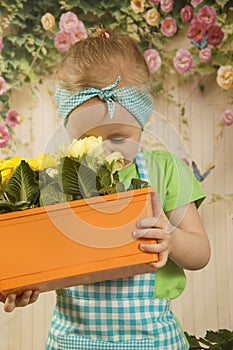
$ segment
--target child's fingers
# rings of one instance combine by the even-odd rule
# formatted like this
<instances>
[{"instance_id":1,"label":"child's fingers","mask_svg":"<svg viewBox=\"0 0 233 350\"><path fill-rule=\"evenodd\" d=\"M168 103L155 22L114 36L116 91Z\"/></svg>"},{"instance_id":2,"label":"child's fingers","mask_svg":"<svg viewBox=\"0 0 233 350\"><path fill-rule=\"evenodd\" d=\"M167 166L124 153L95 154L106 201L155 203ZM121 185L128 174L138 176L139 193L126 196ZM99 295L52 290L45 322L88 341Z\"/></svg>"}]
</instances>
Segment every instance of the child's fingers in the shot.
<instances>
[{"instance_id":1,"label":"child's fingers","mask_svg":"<svg viewBox=\"0 0 233 350\"><path fill-rule=\"evenodd\" d=\"M16 305L15 302L16 304L16 296L17 298L16 294L11 294L7 296L5 302L4 307L4 311L7 312L11 312L15 309Z\"/></svg>"},{"instance_id":2,"label":"child's fingers","mask_svg":"<svg viewBox=\"0 0 233 350\"><path fill-rule=\"evenodd\" d=\"M159 229L155 229L150 227L151 228L145 229L140 229L135 231L134 230L132 234L135 239L144 238L153 239L157 239L157 240L161 239L162 240L166 238L166 232L163 230Z\"/></svg>"},{"instance_id":3,"label":"child's fingers","mask_svg":"<svg viewBox=\"0 0 233 350\"><path fill-rule=\"evenodd\" d=\"M31 290L26 290L28 291L24 291L22 295L18 296L16 299L16 306L19 307L23 307L29 304L30 303L30 299L32 295L33 291Z\"/></svg>"},{"instance_id":4,"label":"child's fingers","mask_svg":"<svg viewBox=\"0 0 233 350\"><path fill-rule=\"evenodd\" d=\"M39 296L39 292L40 294L39 290L34 290L31 296L30 300L30 304L36 302Z\"/></svg>"},{"instance_id":5,"label":"child's fingers","mask_svg":"<svg viewBox=\"0 0 233 350\"><path fill-rule=\"evenodd\" d=\"M153 192L151 194L152 209L153 213L153 217L143 219L138 222L137 223L137 227L140 228L147 228L151 227L158 228L166 228L168 224L168 219L163 210L160 201L159 196L157 193Z\"/></svg>"},{"instance_id":6,"label":"child's fingers","mask_svg":"<svg viewBox=\"0 0 233 350\"><path fill-rule=\"evenodd\" d=\"M168 222L167 217L160 216L159 218L157 217L152 217L143 219L138 222L137 223L137 228L161 228L161 229L166 227Z\"/></svg>"},{"instance_id":7,"label":"child's fingers","mask_svg":"<svg viewBox=\"0 0 233 350\"><path fill-rule=\"evenodd\" d=\"M7 296L5 301L4 310L6 312L12 312L15 308L16 307L23 307L33 303L37 300L39 295L39 291L37 290L34 291L30 290L26 290L28 291L24 291L22 295L17 296L15 293L13 293Z\"/></svg>"},{"instance_id":8,"label":"child's fingers","mask_svg":"<svg viewBox=\"0 0 233 350\"><path fill-rule=\"evenodd\" d=\"M5 302L6 297L1 293L0 294L0 302Z\"/></svg>"},{"instance_id":9,"label":"child's fingers","mask_svg":"<svg viewBox=\"0 0 233 350\"><path fill-rule=\"evenodd\" d=\"M39 295L39 291L37 290L26 290L28 291L24 291L22 295L18 297L17 296L16 302L16 306L18 307L22 307L33 303L37 300Z\"/></svg>"},{"instance_id":10,"label":"child's fingers","mask_svg":"<svg viewBox=\"0 0 233 350\"><path fill-rule=\"evenodd\" d=\"M167 264L168 256L167 252L165 251L166 252L159 253L159 260L156 262L150 263L150 265L155 271L163 267Z\"/></svg>"},{"instance_id":11,"label":"child's fingers","mask_svg":"<svg viewBox=\"0 0 233 350\"><path fill-rule=\"evenodd\" d=\"M163 252L167 250L167 246L168 246L166 241L162 241L161 243L153 244L148 244L144 243L140 244L140 249L143 251L150 253L159 253Z\"/></svg>"},{"instance_id":12,"label":"child's fingers","mask_svg":"<svg viewBox=\"0 0 233 350\"><path fill-rule=\"evenodd\" d=\"M151 195L151 200L152 206L153 216L159 218L160 216L163 212L163 210L158 193L156 192L152 192Z\"/></svg>"}]
</instances>

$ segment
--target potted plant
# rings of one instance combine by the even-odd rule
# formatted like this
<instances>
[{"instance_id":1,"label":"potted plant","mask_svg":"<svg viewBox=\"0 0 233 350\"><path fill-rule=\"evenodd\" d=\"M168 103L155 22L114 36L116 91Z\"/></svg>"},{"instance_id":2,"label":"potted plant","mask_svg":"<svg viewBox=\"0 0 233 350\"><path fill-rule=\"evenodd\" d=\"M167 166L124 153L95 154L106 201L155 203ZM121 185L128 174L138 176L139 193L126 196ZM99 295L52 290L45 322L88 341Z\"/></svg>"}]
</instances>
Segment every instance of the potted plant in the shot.
<instances>
[{"instance_id":1,"label":"potted plant","mask_svg":"<svg viewBox=\"0 0 233 350\"><path fill-rule=\"evenodd\" d=\"M0 291L7 293L13 290L21 291L27 288L38 288L41 292L66 287L77 284L88 283L115 277L122 277L150 271L148 263L157 260L157 255L144 253L138 249L138 242L133 239L131 235L137 221L144 217L151 216L150 189L145 181L133 178L128 189L119 179L118 171L122 169L124 163L122 155L117 152L109 154L104 150L101 138L90 137L80 140L75 140L69 145L62 145L55 156L48 154L26 161L18 157L0 161L1 185L0 210L0 240L5 249L0 258Z\"/></svg>"},{"instance_id":2,"label":"potted plant","mask_svg":"<svg viewBox=\"0 0 233 350\"><path fill-rule=\"evenodd\" d=\"M203 349L218 350L232 350L233 348L233 331L232 331L225 329L219 329L218 331L214 331L210 330L207 331L204 337L197 337L193 335L189 335L188 333L185 333L190 345L190 350L195 350L193 349L199 350Z\"/></svg>"}]
</instances>

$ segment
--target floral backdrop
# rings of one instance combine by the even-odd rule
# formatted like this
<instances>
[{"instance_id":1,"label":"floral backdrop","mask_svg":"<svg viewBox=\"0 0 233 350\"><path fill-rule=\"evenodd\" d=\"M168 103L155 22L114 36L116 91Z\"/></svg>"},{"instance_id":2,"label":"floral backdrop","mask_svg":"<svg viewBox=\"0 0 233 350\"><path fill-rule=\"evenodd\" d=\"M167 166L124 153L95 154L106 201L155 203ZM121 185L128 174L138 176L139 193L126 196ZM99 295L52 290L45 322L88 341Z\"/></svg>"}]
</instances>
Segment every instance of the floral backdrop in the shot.
<instances>
[{"instance_id":1,"label":"floral backdrop","mask_svg":"<svg viewBox=\"0 0 233 350\"><path fill-rule=\"evenodd\" d=\"M56 65L75 42L83 39L99 24L113 31L119 31L127 33L138 41L142 49L146 61L153 77L152 89L155 94L162 94L164 90L164 83L171 72L178 75L184 82L187 77L199 77L198 87L202 93L205 89L204 77L214 75L217 86L224 92L233 88L233 6L231 0L218 0L214 1L200 0L183 1L165 0L127 0L117 1L73 0L51 1L39 0L0 0L0 128L0 149L6 154L13 149L17 141L14 135L14 131L18 124L23 122L23 117L20 110L16 110L10 103L10 96L15 89L20 90L24 83L28 82L35 86L43 82L43 78L53 73ZM224 128L233 124L233 97L230 97L223 113L218 117L221 129L219 134L222 138ZM174 39L184 35L188 39L190 44L188 48L173 49L170 45ZM180 105L180 115L185 117L185 107Z\"/></svg>"}]
</instances>

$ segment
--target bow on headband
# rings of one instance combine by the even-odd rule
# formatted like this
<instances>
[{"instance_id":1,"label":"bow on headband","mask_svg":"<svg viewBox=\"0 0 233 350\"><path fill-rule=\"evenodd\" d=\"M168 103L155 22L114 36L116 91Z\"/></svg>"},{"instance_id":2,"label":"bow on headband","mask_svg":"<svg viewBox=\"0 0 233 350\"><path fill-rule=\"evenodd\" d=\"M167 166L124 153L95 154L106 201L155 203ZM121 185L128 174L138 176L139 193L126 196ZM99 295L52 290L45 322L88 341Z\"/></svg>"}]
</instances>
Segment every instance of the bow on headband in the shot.
<instances>
[{"instance_id":1,"label":"bow on headband","mask_svg":"<svg viewBox=\"0 0 233 350\"><path fill-rule=\"evenodd\" d=\"M97 96L102 100L106 101L110 117L112 119L114 114L115 108L115 102L117 102L123 106L127 110L137 119L143 128L153 111L153 101L151 96L147 93L137 88L131 87L125 87L118 89L116 89L121 79L119 75L115 83L101 89L92 88L88 88L80 91L74 94L64 89L58 87L56 90L55 99L59 106L59 112L62 118L65 125L66 125L67 119L71 111L81 104L90 99Z\"/></svg>"}]
</instances>

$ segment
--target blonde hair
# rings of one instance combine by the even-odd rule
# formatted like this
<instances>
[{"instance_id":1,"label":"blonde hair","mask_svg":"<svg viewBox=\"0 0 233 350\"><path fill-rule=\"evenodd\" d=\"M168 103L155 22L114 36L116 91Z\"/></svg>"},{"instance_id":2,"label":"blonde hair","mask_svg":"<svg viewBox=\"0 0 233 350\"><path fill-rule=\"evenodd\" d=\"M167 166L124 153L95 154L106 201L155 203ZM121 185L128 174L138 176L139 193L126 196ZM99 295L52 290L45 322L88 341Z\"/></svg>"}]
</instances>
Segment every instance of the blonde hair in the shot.
<instances>
[{"instance_id":1,"label":"blonde hair","mask_svg":"<svg viewBox=\"0 0 233 350\"><path fill-rule=\"evenodd\" d=\"M75 92L91 87L100 89L116 82L117 76L121 76L121 81L118 87L129 86L146 86L150 81L150 75L148 67L137 43L132 38L125 34L112 34L107 30L98 28L94 33L86 39L78 42L73 45L58 67L57 72L57 77L60 87L70 91Z\"/></svg>"}]
</instances>

